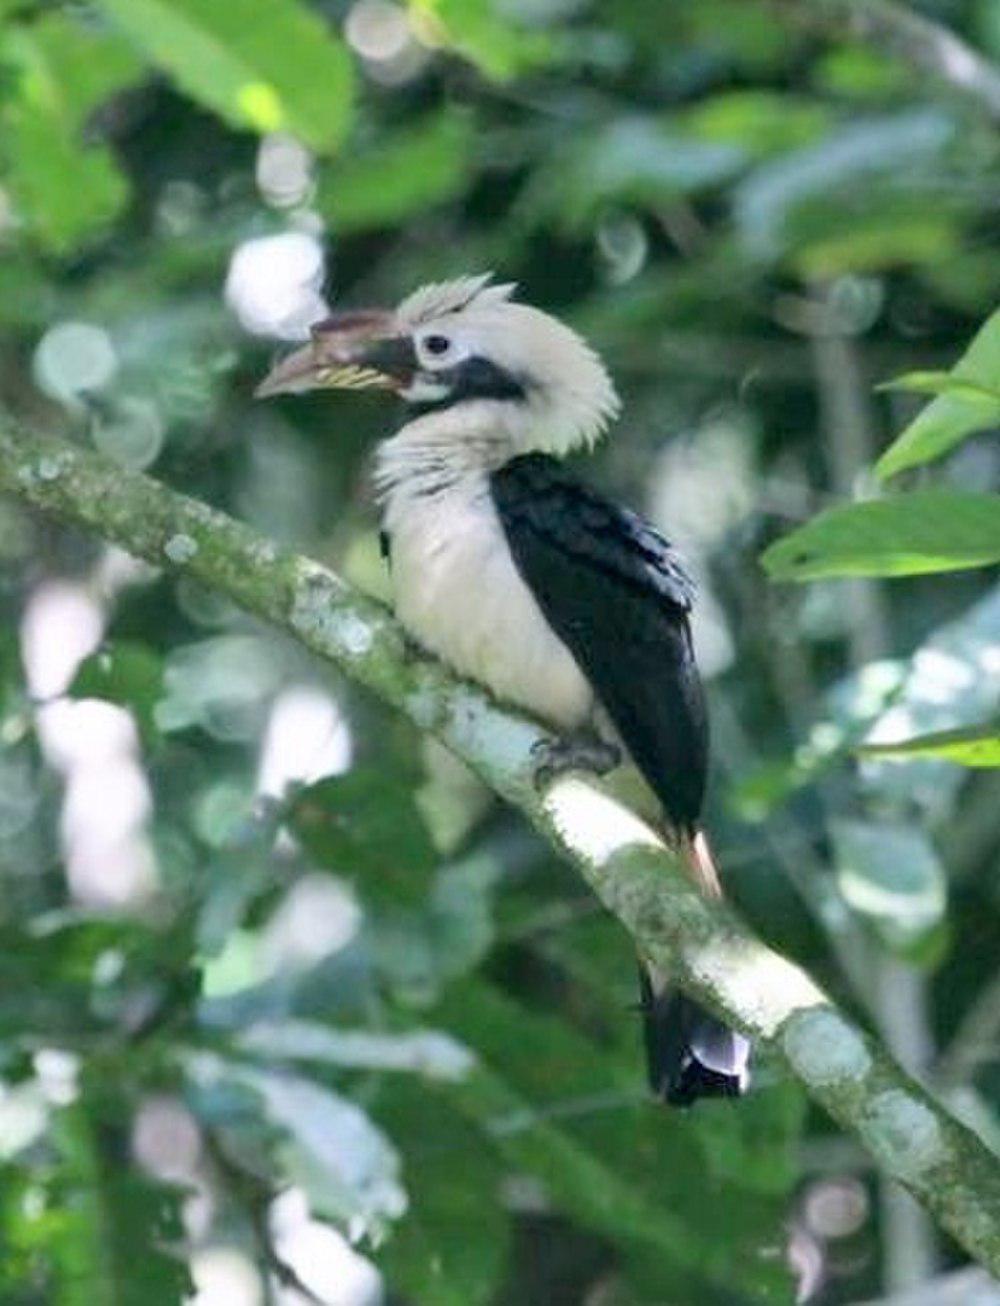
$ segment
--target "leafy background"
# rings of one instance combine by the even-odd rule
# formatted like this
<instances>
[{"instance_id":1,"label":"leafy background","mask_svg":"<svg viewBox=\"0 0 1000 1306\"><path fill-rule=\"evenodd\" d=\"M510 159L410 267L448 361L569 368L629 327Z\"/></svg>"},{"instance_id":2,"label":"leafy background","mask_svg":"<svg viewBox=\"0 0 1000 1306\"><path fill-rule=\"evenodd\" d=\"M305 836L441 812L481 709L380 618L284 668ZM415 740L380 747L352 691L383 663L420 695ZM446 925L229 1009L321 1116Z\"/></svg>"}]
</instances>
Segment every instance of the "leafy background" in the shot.
<instances>
[{"instance_id":1,"label":"leafy background","mask_svg":"<svg viewBox=\"0 0 1000 1306\"><path fill-rule=\"evenodd\" d=\"M332 303L392 302L424 280L491 268L588 334L609 360L626 400L625 418L585 474L651 515L684 549L703 585L697 636L711 694L715 747L710 823L736 899L765 937L804 963L993 1143L998 1137L997 715L1000 705L998 526L1000 363L997 134L974 108L859 41L813 37L756 0L643 1L327 0L0 0L0 400L20 420L88 442L319 556L377 595L386 591L364 479L368 451L393 416L367 396L254 405L249 395L276 348ZM765 1060L749 1101L666 1116L643 1093L629 943L572 876L454 762L354 688L217 597L0 503L0 1298L11 1306L295 1303L538 1306L889 1300L937 1275L929 1300L997 1299L913 1206ZM921 11L1000 56L998 0L926 0ZM900 759L885 746L933 732Z\"/></svg>"}]
</instances>

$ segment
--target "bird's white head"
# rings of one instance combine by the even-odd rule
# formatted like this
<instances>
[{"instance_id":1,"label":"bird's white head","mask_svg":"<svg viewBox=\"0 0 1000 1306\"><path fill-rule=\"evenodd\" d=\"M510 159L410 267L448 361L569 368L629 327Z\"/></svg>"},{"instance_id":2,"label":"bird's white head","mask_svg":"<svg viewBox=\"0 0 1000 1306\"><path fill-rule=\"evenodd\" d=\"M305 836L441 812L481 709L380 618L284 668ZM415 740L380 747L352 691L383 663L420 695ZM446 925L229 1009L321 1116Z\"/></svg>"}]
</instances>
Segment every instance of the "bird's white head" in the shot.
<instances>
[{"instance_id":1,"label":"bird's white head","mask_svg":"<svg viewBox=\"0 0 1000 1306\"><path fill-rule=\"evenodd\" d=\"M389 388L400 394L410 408L408 427L438 441L473 439L493 448L501 459L530 451L561 455L596 442L618 410L619 402L612 382L600 359L576 332L542 310L512 300L513 284L494 284L489 274L425 286L409 296L394 310L358 310L339 313L314 327L311 343L279 363L257 390L260 396L322 388Z\"/></svg>"}]
</instances>

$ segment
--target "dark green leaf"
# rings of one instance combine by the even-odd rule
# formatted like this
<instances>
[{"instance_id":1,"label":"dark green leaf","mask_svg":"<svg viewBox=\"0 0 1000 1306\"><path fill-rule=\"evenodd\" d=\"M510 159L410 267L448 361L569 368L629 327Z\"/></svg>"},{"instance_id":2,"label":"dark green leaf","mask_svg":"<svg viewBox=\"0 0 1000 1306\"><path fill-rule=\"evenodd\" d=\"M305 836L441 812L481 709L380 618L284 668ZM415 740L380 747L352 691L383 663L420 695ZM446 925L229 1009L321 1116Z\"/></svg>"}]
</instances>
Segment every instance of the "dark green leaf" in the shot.
<instances>
[{"instance_id":1,"label":"dark green leaf","mask_svg":"<svg viewBox=\"0 0 1000 1306\"><path fill-rule=\"evenodd\" d=\"M134 714L144 742L148 748L160 738L155 719L155 709L163 694L163 662L147 645L126 641L119 641L100 649L82 662L67 692L74 698L98 698L129 708Z\"/></svg>"},{"instance_id":2,"label":"dark green leaf","mask_svg":"<svg viewBox=\"0 0 1000 1306\"><path fill-rule=\"evenodd\" d=\"M357 768L345 775L328 778L301 791L295 798L289 817L299 839L320 864L343 875L358 877L363 894L385 905L396 906L423 901L437 856L409 788L374 769Z\"/></svg>"},{"instance_id":3,"label":"dark green leaf","mask_svg":"<svg viewBox=\"0 0 1000 1306\"><path fill-rule=\"evenodd\" d=\"M493 1301L507 1256L510 1237L510 1221L501 1202L502 1171L488 1138L443 1102L409 1084L384 1084L375 1101L374 1114L401 1152L409 1202L406 1214L394 1227L379 1253L378 1262L392 1285L421 1306L484 1306Z\"/></svg>"},{"instance_id":4,"label":"dark green leaf","mask_svg":"<svg viewBox=\"0 0 1000 1306\"><path fill-rule=\"evenodd\" d=\"M665 1129L662 1111L645 1098L636 1021L635 1056L627 1067L595 1042L576 1033L565 1021L534 1013L488 986L467 981L441 1005L435 1016L480 1055L478 1069L455 1085L437 1090L489 1133L508 1162L541 1180L560 1207L582 1223L627 1247L658 1254L661 1263L722 1283L738 1281L753 1300L787 1299L785 1269L763 1257L762 1247L779 1248L785 1201L757 1188L753 1175L745 1188L737 1175L714 1172L718 1153L707 1162L698 1133L710 1127L711 1108L702 1113L702 1125L677 1113ZM795 1132L786 1126L771 1129L771 1162L783 1155ZM716 1237L720 1226L728 1229L725 1242Z\"/></svg>"},{"instance_id":5,"label":"dark green leaf","mask_svg":"<svg viewBox=\"0 0 1000 1306\"><path fill-rule=\"evenodd\" d=\"M128 1155L128 1136L124 1120L109 1119L103 1091L98 1090L98 1102L86 1099L62 1110L55 1121L54 1136L61 1163L55 1175L58 1193L52 1226L42 1230L45 1255L53 1260L56 1291L54 1306L175 1306L193 1288L181 1250L180 1194L153 1182L135 1168Z\"/></svg>"},{"instance_id":6,"label":"dark green leaf","mask_svg":"<svg viewBox=\"0 0 1000 1306\"><path fill-rule=\"evenodd\" d=\"M474 138L471 120L463 113L448 109L427 116L384 137L376 148L357 157L346 158L333 166L321 178L316 205L329 218L336 234L402 222L426 209L456 198L468 183Z\"/></svg>"},{"instance_id":7,"label":"dark green leaf","mask_svg":"<svg viewBox=\"0 0 1000 1306\"><path fill-rule=\"evenodd\" d=\"M981 566L1000 561L1000 498L990 495L941 490L927 490L891 498L839 506L822 513L802 527L771 545L762 556L761 562L773 579L801 581L836 576L902 576L949 571Z\"/></svg>"}]
</instances>

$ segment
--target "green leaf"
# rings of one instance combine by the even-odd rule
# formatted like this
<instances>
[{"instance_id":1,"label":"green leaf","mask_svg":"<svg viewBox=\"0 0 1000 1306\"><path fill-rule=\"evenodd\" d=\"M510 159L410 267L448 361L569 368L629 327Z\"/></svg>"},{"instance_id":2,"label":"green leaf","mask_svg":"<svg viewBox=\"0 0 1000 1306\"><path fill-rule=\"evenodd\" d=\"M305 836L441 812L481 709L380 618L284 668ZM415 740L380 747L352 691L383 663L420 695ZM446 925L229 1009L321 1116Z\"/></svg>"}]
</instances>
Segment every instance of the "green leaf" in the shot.
<instances>
[{"instance_id":1,"label":"green leaf","mask_svg":"<svg viewBox=\"0 0 1000 1306\"><path fill-rule=\"evenodd\" d=\"M5 61L13 67L17 90L0 108L0 170L28 223L30 235L49 251L62 255L97 234L120 213L128 198L128 188L107 147L84 144L83 131L89 116L105 99L141 76L142 66L118 37L89 31L62 17L51 17L32 26L11 28L0 45Z\"/></svg>"},{"instance_id":2,"label":"green leaf","mask_svg":"<svg viewBox=\"0 0 1000 1306\"><path fill-rule=\"evenodd\" d=\"M170 75L180 89L237 128L262 132L287 131L318 151L329 152L341 144L350 123L353 79L352 66L346 48L318 14L294 0L121 0L96 0L97 6L109 15L150 61Z\"/></svg>"},{"instance_id":3,"label":"green leaf","mask_svg":"<svg viewBox=\"0 0 1000 1306\"><path fill-rule=\"evenodd\" d=\"M553 32L520 27L501 17L493 0L410 0L410 14L421 38L427 44L449 48L476 64L485 74L497 80L507 80L520 73L549 62L555 57L559 47Z\"/></svg>"},{"instance_id":4,"label":"green leaf","mask_svg":"<svg viewBox=\"0 0 1000 1306\"><path fill-rule=\"evenodd\" d=\"M885 479L906 469L924 464L941 456L969 435L998 424L1000 416L1000 309L988 318L950 374L956 384L938 395L907 427L879 460L875 469L878 476ZM975 389L958 388L958 383L966 383Z\"/></svg>"},{"instance_id":5,"label":"green leaf","mask_svg":"<svg viewBox=\"0 0 1000 1306\"><path fill-rule=\"evenodd\" d=\"M646 1100L641 1077L639 1026L636 1021L634 1053L627 1065L562 1020L530 1010L488 985L467 980L435 1010L435 1018L478 1053L479 1065L461 1081L435 1090L486 1130L507 1163L541 1181L561 1209L626 1249L654 1253L666 1275L697 1276L726 1285L738 1280L751 1300L788 1299L781 1295L788 1278L782 1265L761 1255L762 1247L779 1245L786 1212L784 1194L762 1191L754 1174L746 1184L721 1161L716 1148L706 1154L698 1133L711 1127L712 1107L687 1117L677 1113L666 1123L661 1110ZM795 1134L772 1126L769 1146L772 1166L787 1175L785 1152ZM716 1236L719 1227L728 1231L724 1241ZM701 1299L694 1289L683 1300Z\"/></svg>"},{"instance_id":6,"label":"green leaf","mask_svg":"<svg viewBox=\"0 0 1000 1306\"><path fill-rule=\"evenodd\" d=\"M887 178L892 180L891 193L900 193L900 177L917 178L938 158L954 134L954 123L939 109L922 107L904 112L852 120L817 143L767 161L740 183L734 194L734 223L743 246L755 258L770 259L782 256L802 209L826 215L826 234L832 236L850 214L850 222L856 221L857 197L867 195ZM849 207L835 201L842 195L850 198ZM926 196L921 193L921 200L926 208Z\"/></svg>"},{"instance_id":7,"label":"green leaf","mask_svg":"<svg viewBox=\"0 0 1000 1306\"><path fill-rule=\"evenodd\" d=\"M128 1161L126 1120L109 1119L109 1104L113 1113L122 1112L123 1104L105 1101L105 1092L98 1087L96 1102L93 1093L58 1114L53 1132L60 1163L56 1171L53 1220L36 1231L42 1243L38 1250L54 1262L55 1294L52 1306L176 1306L192 1288L184 1259L165 1247L181 1242L180 1194L150 1180Z\"/></svg>"},{"instance_id":8,"label":"green leaf","mask_svg":"<svg viewBox=\"0 0 1000 1306\"><path fill-rule=\"evenodd\" d=\"M538 170L517 207L526 222L550 221L568 232L579 232L607 203L632 204L654 208L729 180L745 161L744 150L732 142L703 139L677 131L672 122L650 115L633 114L619 117L570 141L561 140L547 167Z\"/></svg>"},{"instance_id":9,"label":"green leaf","mask_svg":"<svg viewBox=\"0 0 1000 1306\"><path fill-rule=\"evenodd\" d=\"M991 723L986 725L968 727L931 733L892 743L875 743L862 745L856 752L865 757L907 760L915 758L938 758L973 768L1000 768L1000 724Z\"/></svg>"},{"instance_id":10,"label":"green leaf","mask_svg":"<svg viewBox=\"0 0 1000 1306\"><path fill-rule=\"evenodd\" d=\"M898 390L937 395L951 393L973 401L978 401L992 405L1000 418L1000 389L964 379L946 372L936 371L915 371L901 375L874 388L880 391Z\"/></svg>"},{"instance_id":11,"label":"green leaf","mask_svg":"<svg viewBox=\"0 0 1000 1306\"><path fill-rule=\"evenodd\" d=\"M829 108L821 103L770 90L754 89L721 92L700 101L681 118L690 131L703 140L733 145L755 158L763 158L814 143L829 127L831 116Z\"/></svg>"},{"instance_id":12,"label":"green leaf","mask_svg":"<svg viewBox=\"0 0 1000 1306\"><path fill-rule=\"evenodd\" d=\"M361 891L376 902L388 906L422 903L438 858L409 788L372 768L356 768L345 775L327 778L298 792L290 811L290 824L303 845L321 865L342 875L358 877Z\"/></svg>"},{"instance_id":13,"label":"green leaf","mask_svg":"<svg viewBox=\"0 0 1000 1306\"><path fill-rule=\"evenodd\" d=\"M474 138L471 120L463 113L448 109L430 114L382 138L377 147L357 157L346 158L331 167L320 180L316 204L339 234L396 224L431 207L458 198L468 183Z\"/></svg>"},{"instance_id":14,"label":"green leaf","mask_svg":"<svg viewBox=\"0 0 1000 1306\"><path fill-rule=\"evenodd\" d=\"M836 819L831 826L839 886L844 898L854 910L868 919L891 946L908 947L916 939L929 933L944 919L947 898L945 873L937 854L925 833L917 826L887 821L868 821Z\"/></svg>"},{"instance_id":15,"label":"green leaf","mask_svg":"<svg viewBox=\"0 0 1000 1306\"><path fill-rule=\"evenodd\" d=\"M997 496L942 490L928 490L891 498L839 506L818 515L802 527L771 545L760 558L772 579L801 581L836 576L903 576L958 570L1000 562L1000 500Z\"/></svg>"},{"instance_id":16,"label":"green leaf","mask_svg":"<svg viewBox=\"0 0 1000 1306\"><path fill-rule=\"evenodd\" d=\"M410 1300L423 1306L484 1306L494 1300L510 1247L510 1219L501 1202L502 1171L489 1138L452 1110L448 1104L411 1085L399 1082L383 1084L374 1103L374 1114L402 1154L409 1204L405 1216L394 1226L376 1259L391 1284Z\"/></svg>"},{"instance_id":17,"label":"green leaf","mask_svg":"<svg viewBox=\"0 0 1000 1306\"><path fill-rule=\"evenodd\" d=\"M846 41L839 41L836 45L813 64L812 75L818 90L838 98L871 101L904 96L908 88L908 75L903 61L893 59L869 46Z\"/></svg>"},{"instance_id":18,"label":"green leaf","mask_svg":"<svg viewBox=\"0 0 1000 1306\"><path fill-rule=\"evenodd\" d=\"M387 885L376 901L379 910L369 912L364 934L379 978L407 1001L426 1002L436 995L445 983L472 970L488 952L494 937L493 911L496 884L502 873L499 863L487 854L473 854L438 871L421 897L418 878L396 890ZM408 894L418 898L401 910L400 904Z\"/></svg>"},{"instance_id":19,"label":"green leaf","mask_svg":"<svg viewBox=\"0 0 1000 1306\"><path fill-rule=\"evenodd\" d=\"M849 222L824 199L805 206L797 213L789 235L794 248L790 252L790 263L804 280L831 279L846 273L879 271L909 264L935 265L955 255L961 246L961 229L945 207L928 213L923 195L915 201L905 197L877 196L866 212L852 209Z\"/></svg>"},{"instance_id":20,"label":"green leaf","mask_svg":"<svg viewBox=\"0 0 1000 1306\"><path fill-rule=\"evenodd\" d=\"M155 709L163 694L163 665L160 657L144 644L128 641L118 641L97 651L82 662L67 692L73 699L92 698L102 699L132 709L143 740L148 748L161 737L155 722Z\"/></svg>"}]
</instances>

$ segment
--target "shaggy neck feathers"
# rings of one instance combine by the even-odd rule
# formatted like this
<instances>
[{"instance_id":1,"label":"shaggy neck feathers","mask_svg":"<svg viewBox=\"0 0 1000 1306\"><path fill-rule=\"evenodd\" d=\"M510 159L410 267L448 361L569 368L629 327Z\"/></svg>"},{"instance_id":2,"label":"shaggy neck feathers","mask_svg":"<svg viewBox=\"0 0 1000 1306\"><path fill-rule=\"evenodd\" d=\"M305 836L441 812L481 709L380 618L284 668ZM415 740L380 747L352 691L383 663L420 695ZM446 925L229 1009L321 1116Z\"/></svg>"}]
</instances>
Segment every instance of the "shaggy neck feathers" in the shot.
<instances>
[{"instance_id":1,"label":"shaggy neck feathers","mask_svg":"<svg viewBox=\"0 0 1000 1306\"><path fill-rule=\"evenodd\" d=\"M409 422L394 436L378 445L373 482L378 500L388 511L394 503L424 501L463 483L484 483L487 477L517 454L518 413L509 411L515 406L505 400L475 400L418 416Z\"/></svg>"}]
</instances>

